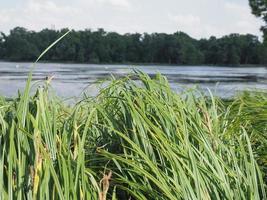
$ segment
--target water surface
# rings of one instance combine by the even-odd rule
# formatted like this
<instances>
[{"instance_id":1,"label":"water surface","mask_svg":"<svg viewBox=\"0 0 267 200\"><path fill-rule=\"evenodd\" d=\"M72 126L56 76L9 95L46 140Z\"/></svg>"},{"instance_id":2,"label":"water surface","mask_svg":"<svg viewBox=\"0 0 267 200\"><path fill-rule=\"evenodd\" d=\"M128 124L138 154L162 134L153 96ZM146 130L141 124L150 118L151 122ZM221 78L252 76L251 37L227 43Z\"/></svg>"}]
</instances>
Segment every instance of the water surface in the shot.
<instances>
[{"instance_id":1,"label":"water surface","mask_svg":"<svg viewBox=\"0 0 267 200\"><path fill-rule=\"evenodd\" d=\"M121 65L104 65L82 64L65 64L43 63L38 63L34 71L33 81L45 80L46 77L53 75L52 87L57 94L63 97L70 97L79 96L85 92L90 95L95 95L99 88L94 84L99 80L107 79L111 74L117 77L121 77L133 72L133 69L137 69L149 74L152 78L156 73L160 73L166 76L170 82L172 88L178 92L185 89L197 86L207 92L208 88L214 93L222 97L229 97L240 91L247 90L252 90L259 89L267 91L267 68L263 66L261 67L246 67L202 66L143 66ZM18 90L23 90L29 71L31 67L31 63L20 63L0 62L0 95L3 95L7 97L12 97L16 96Z\"/></svg>"}]
</instances>

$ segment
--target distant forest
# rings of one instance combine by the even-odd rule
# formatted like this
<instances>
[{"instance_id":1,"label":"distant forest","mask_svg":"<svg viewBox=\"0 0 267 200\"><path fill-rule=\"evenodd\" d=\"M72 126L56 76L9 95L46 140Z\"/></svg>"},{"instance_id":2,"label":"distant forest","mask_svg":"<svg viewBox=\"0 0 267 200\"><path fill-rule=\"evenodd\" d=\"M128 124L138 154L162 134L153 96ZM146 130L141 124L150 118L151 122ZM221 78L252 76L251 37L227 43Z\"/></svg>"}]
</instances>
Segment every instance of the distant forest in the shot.
<instances>
[{"instance_id":1,"label":"distant forest","mask_svg":"<svg viewBox=\"0 0 267 200\"><path fill-rule=\"evenodd\" d=\"M267 64L267 45L259 41L258 37L250 34L243 35L237 34L232 34L219 38L213 37L197 40L182 32L178 32L171 34L161 33L143 34L135 33L119 34L115 32L107 32L102 29L94 31L87 29L82 31L76 31L72 30L68 35L46 54L43 60L54 62L100 63L150 63L188 65L205 64L218 65L222 64L227 65L250 64ZM31 31L21 27L16 27L9 32L8 36L0 31L0 60L15 61L34 61L38 56L45 49L54 41L66 32L69 29L55 30L45 29L39 32Z\"/></svg>"}]
</instances>

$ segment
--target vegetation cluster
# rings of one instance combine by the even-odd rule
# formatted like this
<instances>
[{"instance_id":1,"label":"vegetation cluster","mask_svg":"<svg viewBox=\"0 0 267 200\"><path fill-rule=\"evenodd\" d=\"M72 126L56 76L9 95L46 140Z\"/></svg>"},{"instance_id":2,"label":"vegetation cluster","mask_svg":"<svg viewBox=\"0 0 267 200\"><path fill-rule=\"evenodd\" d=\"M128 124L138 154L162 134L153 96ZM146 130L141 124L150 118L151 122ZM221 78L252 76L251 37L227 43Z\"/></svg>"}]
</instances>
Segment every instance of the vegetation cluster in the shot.
<instances>
[{"instance_id":1,"label":"vegetation cluster","mask_svg":"<svg viewBox=\"0 0 267 200\"><path fill-rule=\"evenodd\" d=\"M93 98L86 97L75 105L67 105L55 96L49 88L50 79L41 84L34 95L30 95L30 76L24 93L12 100L0 99L0 198L5 199L157 199L167 200L186 199L228 199L251 199L255 200L266 199L267 167L267 140L266 136L267 124L267 94L263 92L249 92L241 94L230 100L224 100L213 96L207 97L197 90L186 91L178 95L172 91L165 77L158 75L152 80L147 74L138 73L119 79L112 79L109 84L100 91L99 95Z\"/></svg>"},{"instance_id":2,"label":"vegetation cluster","mask_svg":"<svg viewBox=\"0 0 267 200\"><path fill-rule=\"evenodd\" d=\"M44 60L52 62L67 62L90 63L150 63L188 65L199 65L203 64L216 65L224 64L228 65L249 64L267 64L267 45L259 41L256 36L248 34L247 35L233 34L219 38L213 37L197 40L182 32L178 32L171 34L162 33L142 34L137 33L131 34L119 34L115 32L105 32L102 28L95 31L88 29L81 31L76 31L72 30L65 40L52 49L44 56ZM0 59L12 61L30 61L35 60L42 51L50 44L67 31L67 29L57 30L53 30L45 29L39 32L29 31L21 27L15 27L8 36L0 32Z\"/></svg>"}]
</instances>

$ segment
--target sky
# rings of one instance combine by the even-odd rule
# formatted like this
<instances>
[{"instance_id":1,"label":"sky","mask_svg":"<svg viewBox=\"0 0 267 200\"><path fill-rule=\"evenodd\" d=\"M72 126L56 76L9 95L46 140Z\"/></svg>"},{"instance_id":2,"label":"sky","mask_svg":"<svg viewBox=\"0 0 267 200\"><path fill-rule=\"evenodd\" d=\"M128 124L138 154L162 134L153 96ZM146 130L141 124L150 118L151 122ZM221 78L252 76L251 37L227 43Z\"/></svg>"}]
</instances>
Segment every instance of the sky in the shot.
<instances>
[{"instance_id":1,"label":"sky","mask_svg":"<svg viewBox=\"0 0 267 200\"><path fill-rule=\"evenodd\" d=\"M173 33L177 31L182 31L197 39L213 36L220 37L232 33L239 33L244 34L249 33L261 37L261 33L259 30L263 22L251 14L250 8L248 4L248 0L0 0L0 31L7 33L13 28L17 26L22 26L30 30L34 30L38 31L44 28L53 28L60 29L66 27L77 30L83 30L86 28L90 28L94 30L98 28L103 28L107 31L115 31L121 33L132 33L137 32L141 33L148 32L146 33L158 32Z\"/></svg>"}]
</instances>

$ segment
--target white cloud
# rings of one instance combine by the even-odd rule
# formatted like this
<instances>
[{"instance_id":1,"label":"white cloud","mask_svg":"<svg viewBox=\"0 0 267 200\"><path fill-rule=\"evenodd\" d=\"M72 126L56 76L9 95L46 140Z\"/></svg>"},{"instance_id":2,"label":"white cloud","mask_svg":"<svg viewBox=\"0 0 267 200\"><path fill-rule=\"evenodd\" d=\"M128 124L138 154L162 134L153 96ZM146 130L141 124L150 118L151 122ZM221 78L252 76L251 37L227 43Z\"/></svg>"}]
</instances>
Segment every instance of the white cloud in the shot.
<instances>
[{"instance_id":1,"label":"white cloud","mask_svg":"<svg viewBox=\"0 0 267 200\"><path fill-rule=\"evenodd\" d=\"M168 16L169 20L175 24L178 29L184 32L189 34L191 36L197 38L205 37L206 38L210 37L211 35L220 36L227 34L227 31L224 30L220 27L214 27L206 22L205 22L199 18L201 17L190 14L181 15L183 14L177 15L168 14Z\"/></svg>"},{"instance_id":2,"label":"white cloud","mask_svg":"<svg viewBox=\"0 0 267 200\"><path fill-rule=\"evenodd\" d=\"M197 25L199 25L201 22L200 18L199 16L195 16L191 14L181 15L176 15L168 14L169 19L173 21L178 23L180 25L191 27Z\"/></svg>"},{"instance_id":3,"label":"white cloud","mask_svg":"<svg viewBox=\"0 0 267 200\"><path fill-rule=\"evenodd\" d=\"M261 25L260 20L255 18L251 13L248 2L224 0L164 0L90 0L25 0L21 1L17 0L13 0L15 2L13 7L1 3L0 12L0 31L8 32L12 28L16 26L23 26L32 30L39 30L43 28L50 28L53 24L57 29L67 27L77 29L94 28L103 28L109 31L116 31L121 33L130 32L165 32L169 33L177 31L183 31L196 38L208 37L212 35L219 36L231 33L250 33L260 35L259 29Z\"/></svg>"},{"instance_id":4,"label":"white cloud","mask_svg":"<svg viewBox=\"0 0 267 200\"><path fill-rule=\"evenodd\" d=\"M95 0L103 3L108 3L114 6L124 7L129 8L131 4L130 3L128 0Z\"/></svg>"},{"instance_id":5,"label":"white cloud","mask_svg":"<svg viewBox=\"0 0 267 200\"><path fill-rule=\"evenodd\" d=\"M225 4L225 8L231 12L231 13L239 16L240 17L244 18L244 17L246 18L247 17L247 13L250 13L250 8L247 6L239 4L234 2L230 2L226 1Z\"/></svg>"},{"instance_id":6,"label":"white cloud","mask_svg":"<svg viewBox=\"0 0 267 200\"><path fill-rule=\"evenodd\" d=\"M234 30L238 31L240 33L255 33L258 35L260 35L258 30L262 24L261 21L256 19L251 13L250 7L242 4L238 4L237 2L226 2L224 6L225 6L225 13L228 13L228 15L231 15L232 19L231 23L229 25L229 30L234 32Z\"/></svg>"},{"instance_id":7,"label":"white cloud","mask_svg":"<svg viewBox=\"0 0 267 200\"><path fill-rule=\"evenodd\" d=\"M189 34L194 37L198 36L200 33L202 28L201 25L202 24L201 20L199 16L196 16L192 14L180 14L178 15L168 14L168 17L169 19L177 28L178 29Z\"/></svg>"},{"instance_id":8,"label":"white cloud","mask_svg":"<svg viewBox=\"0 0 267 200\"><path fill-rule=\"evenodd\" d=\"M4 18L0 17L0 24L5 25L8 30L15 26L22 26L26 27L30 29L40 29L44 28L49 27L54 24L60 24L63 26L69 26L68 20L70 17L74 17L79 14L79 10L68 6L58 6L55 2L51 1L41 1L27 0L23 9L16 7L11 9L1 10L0 8L0 16L5 16Z\"/></svg>"}]
</instances>

